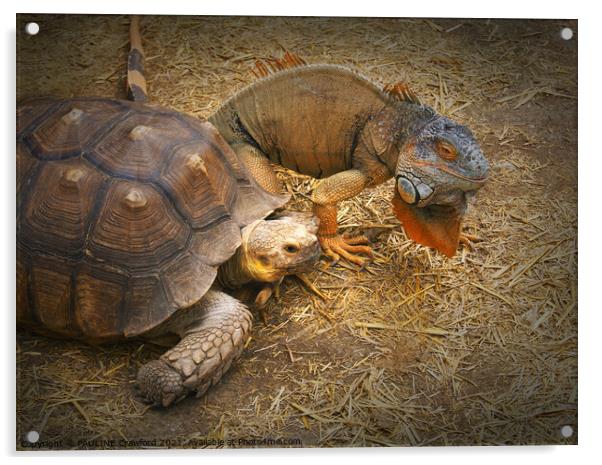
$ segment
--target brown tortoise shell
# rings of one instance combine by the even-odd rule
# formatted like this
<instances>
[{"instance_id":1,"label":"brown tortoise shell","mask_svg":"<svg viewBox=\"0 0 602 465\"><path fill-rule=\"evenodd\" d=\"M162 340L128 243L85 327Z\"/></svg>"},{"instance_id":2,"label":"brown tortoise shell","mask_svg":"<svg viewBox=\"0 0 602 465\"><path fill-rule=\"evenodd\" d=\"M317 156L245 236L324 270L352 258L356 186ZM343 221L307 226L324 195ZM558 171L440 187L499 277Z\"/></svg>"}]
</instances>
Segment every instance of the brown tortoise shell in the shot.
<instances>
[{"instance_id":1,"label":"brown tortoise shell","mask_svg":"<svg viewBox=\"0 0 602 465\"><path fill-rule=\"evenodd\" d=\"M171 110L127 101L97 98L62 100L43 98L24 102L17 108L17 321L57 335L97 341L113 340L139 335L161 323L177 310L194 304L206 293L216 277L217 267L232 255L241 242L240 227L265 216L285 203L286 197L272 196L258 187L235 154L211 124Z\"/></svg>"}]
</instances>

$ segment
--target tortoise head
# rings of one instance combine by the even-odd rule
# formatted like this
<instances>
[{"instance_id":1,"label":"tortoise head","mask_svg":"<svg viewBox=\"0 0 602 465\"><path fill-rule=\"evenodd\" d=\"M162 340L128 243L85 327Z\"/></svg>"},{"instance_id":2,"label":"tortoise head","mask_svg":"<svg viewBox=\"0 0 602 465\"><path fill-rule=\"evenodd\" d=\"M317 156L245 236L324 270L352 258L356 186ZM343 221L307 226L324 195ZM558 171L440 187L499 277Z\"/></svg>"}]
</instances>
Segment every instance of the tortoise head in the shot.
<instances>
[{"instance_id":1,"label":"tortoise head","mask_svg":"<svg viewBox=\"0 0 602 465\"><path fill-rule=\"evenodd\" d=\"M485 184L489 171L489 164L472 133L468 128L440 115L428 123L402 146L395 171L396 183L393 204L395 213L402 222L410 238L424 245L431 246L451 257L455 252L459 235L460 221L466 209L467 199Z\"/></svg>"},{"instance_id":2,"label":"tortoise head","mask_svg":"<svg viewBox=\"0 0 602 465\"><path fill-rule=\"evenodd\" d=\"M320 248L313 223L303 221L293 218L284 217L284 218L260 220L249 225L243 229L241 249L244 256L244 262L248 272L259 282L276 282L286 275L300 273L308 270L316 263L320 256Z\"/></svg>"}]
</instances>

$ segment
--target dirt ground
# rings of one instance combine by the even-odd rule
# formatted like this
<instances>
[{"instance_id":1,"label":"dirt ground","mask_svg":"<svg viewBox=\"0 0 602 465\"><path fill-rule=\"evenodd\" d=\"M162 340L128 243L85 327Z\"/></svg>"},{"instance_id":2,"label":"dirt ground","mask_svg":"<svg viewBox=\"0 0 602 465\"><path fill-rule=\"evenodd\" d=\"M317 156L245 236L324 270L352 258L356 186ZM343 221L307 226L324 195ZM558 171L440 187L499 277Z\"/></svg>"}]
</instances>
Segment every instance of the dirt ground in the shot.
<instances>
[{"instance_id":1,"label":"dirt ground","mask_svg":"<svg viewBox=\"0 0 602 465\"><path fill-rule=\"evenodd\" d=\"M283 48L297 53L311 63L336 63L350 66L378 82L408 81L426 104L472 128L492 166L491 181L480 191L467 216L465 229L484 240L449 259L409 241L390 209L391 181L342 204L339 219L344 230L369 234L377 257L363 272L344 262L328 269L325 261L308 277L327 298L321 299L292 277L284 283L280 298L256 315L253 336L242 356L217 386L201 399L188 398L169 409L151 409L137 399L132 386L138 366L160 355L163 348L136 341L104 348L17 332L17 448L34 447L23 440L29 430L41 433L37 447L51 448L204 447L280 447L577 443L577 39L561 40L561 27L578 28L575 21L462 20L306 18L149 17L141 19L150 95L153 102L206 118L222 100L255 79L249 71L255 59L280 54ZM63 96L123 96L129 20L125 17L18 17L18 97L41 94ZM307 197L314 180L280 172L294 194L293 208L310 209ZM27 38L22 27L31 18L41 25L40 35ZM560 435L565 424L574 428L570 438Z\"/></svg>"}]
</instances>

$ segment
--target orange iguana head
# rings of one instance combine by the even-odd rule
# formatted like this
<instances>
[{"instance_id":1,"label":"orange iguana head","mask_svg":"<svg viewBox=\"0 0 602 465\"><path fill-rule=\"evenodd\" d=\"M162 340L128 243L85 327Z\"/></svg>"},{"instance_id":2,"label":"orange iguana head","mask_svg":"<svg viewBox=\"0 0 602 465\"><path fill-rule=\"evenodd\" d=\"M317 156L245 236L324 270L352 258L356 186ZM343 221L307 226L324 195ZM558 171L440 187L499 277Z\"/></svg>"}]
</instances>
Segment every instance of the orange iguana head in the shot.
<instances>
[{"instance_id":1,"label":"orange iguana head","mask_svg":"<svg viewBox=\"0 0 602 465\"><path fill-rule=\"evenodd\" d=\"M396 185L393 201L394 211L411 239L421 244L435 248L449 257L454 255L458 245L461 223L467 204L467 197L483 186L488 177L489 165L473 135L469 129L445 117L438 116L417 131L402 145L398 159L395 175Z\"/></svg>"}]
</instances>

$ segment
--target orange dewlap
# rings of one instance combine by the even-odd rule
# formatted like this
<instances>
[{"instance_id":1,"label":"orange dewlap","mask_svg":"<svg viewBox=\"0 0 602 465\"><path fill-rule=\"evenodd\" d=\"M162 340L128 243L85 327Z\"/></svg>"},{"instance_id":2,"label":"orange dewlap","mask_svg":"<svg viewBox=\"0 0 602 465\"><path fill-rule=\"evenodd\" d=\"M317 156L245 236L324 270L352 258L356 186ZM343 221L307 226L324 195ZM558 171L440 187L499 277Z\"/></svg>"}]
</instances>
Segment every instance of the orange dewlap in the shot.
<instances>
[{"instance_id":1,"label":"orange dewlap","mask_svg":"<svg viewBox=\"0 0 602 465\"><path fill-rule=\"evenodd\" d=\"M461 215L456 208L451 206L439 205L433 205L421 208L409 205L401 200L396 190L392 202L394 212L402 224L409 238L422 245L434 248L450 258L455 255L459 242L459 238L461 226Z\"/></svg>"}]
</instances>

